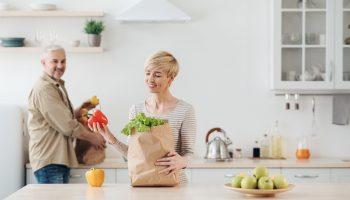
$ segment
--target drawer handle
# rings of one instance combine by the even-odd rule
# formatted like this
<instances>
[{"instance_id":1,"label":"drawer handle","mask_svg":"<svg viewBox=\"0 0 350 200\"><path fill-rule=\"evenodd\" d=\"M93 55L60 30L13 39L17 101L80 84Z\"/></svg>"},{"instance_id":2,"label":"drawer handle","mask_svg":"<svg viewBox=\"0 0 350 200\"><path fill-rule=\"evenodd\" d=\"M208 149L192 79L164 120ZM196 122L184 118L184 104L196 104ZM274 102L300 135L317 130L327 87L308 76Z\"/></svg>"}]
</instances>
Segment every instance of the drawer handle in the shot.
<instances>
[{"instance_id":1,"label":"drawer handle","mask_svg":"<svg viewBox=\"0 0 350 200\"><path fill-rule=\"evenodd\" d=\"M225 174L225 177L230 178L234 177L234 175L232 174Z\"/></svg>"},{"instance_id":2,"label":"drawer handle","mask_svg":"<svg viewBox=\"0 0 350 200\"><path fill-rule=\"evenodd\" d=\"M320 176L316 175L295 175L295 178L317 178Z\"/></svg>"},{"instance_id":3,"label":"drawer handle","mask_svg":"<svg viewBox=\"0 0 350 200\"><path fill-rule=\"evenodd\" d=\"M83 176L78 174L74 174L69 176L71 178L81 178Z\"/></svg>"}]
</instances>

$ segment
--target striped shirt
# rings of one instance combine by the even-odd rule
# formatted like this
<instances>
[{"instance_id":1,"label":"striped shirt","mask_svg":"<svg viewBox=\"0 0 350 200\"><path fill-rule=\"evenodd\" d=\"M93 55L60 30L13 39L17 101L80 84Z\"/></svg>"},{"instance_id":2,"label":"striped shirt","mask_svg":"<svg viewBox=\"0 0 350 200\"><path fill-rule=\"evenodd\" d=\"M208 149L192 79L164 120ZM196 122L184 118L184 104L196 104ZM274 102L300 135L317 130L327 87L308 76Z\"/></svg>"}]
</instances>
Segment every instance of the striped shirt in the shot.
<instances>
[{"instance_id":1,"label":"striped shirt","mask_svg":"<svg viewBox=\"0 0 350 200\"><path fill-rule=\"evenodd\" d=\"M193 106L182 100L179 101L175 108L168 113L163 115L155 115L147 111L145 103L136 104L131 107L129 115L129 119L133 119L138 113L143 112L146 116L159 118L161 119L168 120L170 127L171 127L174 140L174 147L176 152L180 155L189 159L194 153L194 144L196 132L196 123L195 112ZM184 170L180 170L180 183L187 183L187 178Z\"/></svg>"}]
</instances>

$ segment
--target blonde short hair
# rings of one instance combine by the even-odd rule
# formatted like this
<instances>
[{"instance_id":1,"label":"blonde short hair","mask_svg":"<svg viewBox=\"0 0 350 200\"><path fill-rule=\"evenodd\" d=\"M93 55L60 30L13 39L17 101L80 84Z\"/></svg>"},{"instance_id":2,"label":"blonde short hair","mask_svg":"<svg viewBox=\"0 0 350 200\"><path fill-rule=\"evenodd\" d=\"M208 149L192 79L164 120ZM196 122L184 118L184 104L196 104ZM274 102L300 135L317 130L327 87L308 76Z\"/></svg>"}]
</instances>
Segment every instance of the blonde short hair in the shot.
<instances>
[{"instance_id":1,"label":"blonde short hair","mask_svg":"<svg viewBox=\"0 0 350 200\"><path fill-rule=\"evenodd\" d=\"M178 75L179 71L179 67L178 63L176 59L173 55L168 52L164 51L161 51L157 52L148 58L145 64L145 68L155 68L160 69L166 72L168 77L174 78Z\"/></svg>"}]
</instances>

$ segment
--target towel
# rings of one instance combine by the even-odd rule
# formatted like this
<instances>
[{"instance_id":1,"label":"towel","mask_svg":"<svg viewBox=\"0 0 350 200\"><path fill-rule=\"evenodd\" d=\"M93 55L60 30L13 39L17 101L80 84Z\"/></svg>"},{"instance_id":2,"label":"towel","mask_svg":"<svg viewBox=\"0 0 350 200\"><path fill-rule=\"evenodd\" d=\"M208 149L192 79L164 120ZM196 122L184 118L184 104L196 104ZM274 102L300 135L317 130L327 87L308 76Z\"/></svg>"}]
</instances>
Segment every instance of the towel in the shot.
<instances>
[{"instance_id":1,"label":"towel","mask_svg":"<svg viewBox=\"0 0 350 200\"><path fill-rule=\"evenodd\" d=\"M337 95L333 95L333 124L340 125L348 125L349 123L350 105L350 94L335 94Z\"/></svg>"}]
</instances>

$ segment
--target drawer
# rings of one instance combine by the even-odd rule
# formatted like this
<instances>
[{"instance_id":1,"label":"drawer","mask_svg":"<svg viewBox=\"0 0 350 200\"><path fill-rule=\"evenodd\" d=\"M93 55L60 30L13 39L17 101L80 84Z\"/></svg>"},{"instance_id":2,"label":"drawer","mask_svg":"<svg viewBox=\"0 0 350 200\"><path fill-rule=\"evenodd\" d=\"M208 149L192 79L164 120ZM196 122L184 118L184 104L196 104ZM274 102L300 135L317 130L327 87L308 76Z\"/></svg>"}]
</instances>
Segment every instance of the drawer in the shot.
<instances>
[{"instance_id":1,"label":"drawer","mask_svg":"<svg viewBox=\"0 0 350 200\"><path fill-rule=\"evenodd\" d=\"M340 169L332 168L331 171L331 182L334 183L350 183L350 169Z\"/></svg>"},{"instance_id":2,"label":"drawer","mask_svg":"<svg viewBox=\"0 0 350 200\"><path fill-rule=\"evenodd\" d=\"M129 183L130 185L130 179L128 173L128 169L116 169L116 183Z\"/></svg>"},{"instance_id":3,"label":"drawer","mask_svg":"<svg viewBox=\"0 0 350 200\"><path fill-rule=\"evenodd\" d=\"M85 174L88 170L89 169L71 169L70 174L69 184L70 183L86 183ZM105 175L105 179L104 183L116 183L116 170L114 169L104 169Z\"/></svg>"},{"instance_id":4,"label":"drawer","mask_svg":"<svg viewBox=\"0 0 350 200\"><path fill-rule=\"evenodd\" d=\"M241 173L243 172L249 174L247 175L252 175L253 173L253 168L235 168L231 169L191 169L191 183L205 183L209 181L210 179L210 183L217 184L222 184L230 182L232 178L235 174ZM269 175L277 174L281 173L281 172L279 168L268 168L269 172Z\"/></svg>"},{"instance_id":5,"label":"drawer","mask_svg":"<svg viewBox=\"0 0 350 200\"><path fill-rule=\"evenodd\" d=\"M27 170L26 168L26 184L36 184L37 182L33 172L32 169L28 168Z\"/></svg>"},{"instance_id":6,"label":"drawer","mask_svg":"<svg viewBox=\"0 0 350 200\"><path fill-rule=\"evenodd\" d=\"M330 169L308 168L299 169L289 168L283 168L282 170L282 174L286 177L288 182L293 184L296 183L330 183Z\"/></svg>"}]
</instances>

